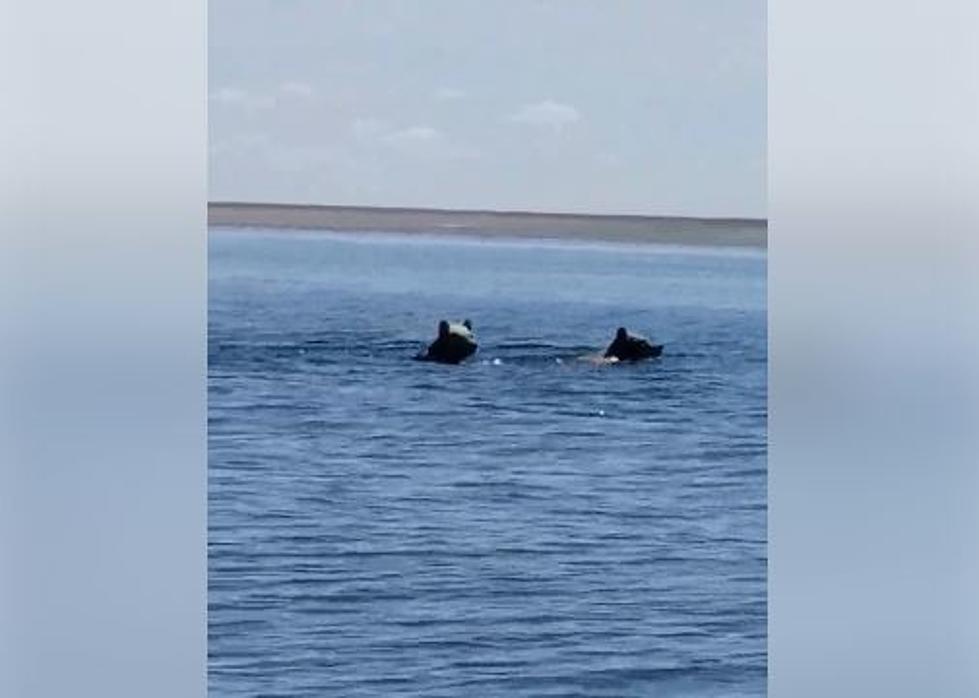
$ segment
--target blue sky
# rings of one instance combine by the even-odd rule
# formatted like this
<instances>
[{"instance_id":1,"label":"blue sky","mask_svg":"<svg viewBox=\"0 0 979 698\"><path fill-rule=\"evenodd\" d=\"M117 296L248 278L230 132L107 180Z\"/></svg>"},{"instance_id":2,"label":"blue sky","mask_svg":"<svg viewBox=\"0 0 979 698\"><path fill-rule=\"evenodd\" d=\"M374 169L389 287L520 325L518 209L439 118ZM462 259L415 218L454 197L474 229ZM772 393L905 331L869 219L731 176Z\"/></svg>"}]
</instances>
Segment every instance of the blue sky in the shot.
<instances>
[{"instance_id":1,"label":"blue sky","mask_svg":"<svg viewBox=\"0 0 979 698\"><path fill-rule=\"evenodd\" d=\"M766 3L758 0L504 0L210 0L209 7L210 199L340 204L723 216L765 216L766 191Z\"/></svg>"}]
</instances>

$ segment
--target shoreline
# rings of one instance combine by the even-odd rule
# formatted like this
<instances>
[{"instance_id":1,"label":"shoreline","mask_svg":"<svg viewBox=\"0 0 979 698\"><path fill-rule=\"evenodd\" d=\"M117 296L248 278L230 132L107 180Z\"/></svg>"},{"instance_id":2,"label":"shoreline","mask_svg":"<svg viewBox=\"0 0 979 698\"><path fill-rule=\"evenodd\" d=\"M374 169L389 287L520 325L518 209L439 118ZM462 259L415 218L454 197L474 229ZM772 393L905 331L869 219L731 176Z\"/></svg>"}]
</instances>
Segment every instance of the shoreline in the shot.
<instances>
[{"instance_id":1,"label":"shoreline","mask_svg":"<svg viewBox=\"0 0 979 698\"><path fill-rule=\"evenodd\" d=\"M227 228L253 228L325 231L337 233L414 234L457 236L483 239L558 240L710 247L767 249L767 220L742 218L707 218L601 214L548 213L539 212L392 208L232 202L208 202L208 226Z\"/></svg>"}]
</instances>

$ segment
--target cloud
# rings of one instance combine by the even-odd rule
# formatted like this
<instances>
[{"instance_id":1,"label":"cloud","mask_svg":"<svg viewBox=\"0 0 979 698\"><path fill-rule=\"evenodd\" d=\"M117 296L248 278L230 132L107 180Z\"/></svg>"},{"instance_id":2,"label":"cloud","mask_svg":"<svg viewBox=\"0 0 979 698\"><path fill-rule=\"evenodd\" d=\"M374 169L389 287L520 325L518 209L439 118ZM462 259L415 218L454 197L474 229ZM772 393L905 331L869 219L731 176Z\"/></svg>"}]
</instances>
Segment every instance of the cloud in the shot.
<instances>
[{"instance_id":1,"label":"cloud","mask_svg":"<svg viewBox=\"0 0 979 698\"><path fill-rule=\"evenodd\" d=\"M250 91L234 87L224 87L212 92L209 96L211 102L217 105L249 110L267 110L277 107L282 98L297 100L309 100L315 97L315 91L309 84L296 81L287 81L279 85L278 89L271 92Z\"/></svg>"},{"instance_id":2,"label":"cloud","mask_svg":"<svg viewBox=\"0 0 979 698\"><path fill-rule=\"evenodd\" d=\"M464 90L447 87L441 87L435 91L434 95L436 100L443 101L454 101L463 99L468 95Z\"/></svg>"},{"instance_id":3,"label":"cloud","mask_svg":"<svg viewBox=\"0 0 979 698\"><path fill-rule=\"evenodd\" d=\"M282 94L303 99L308 99L314 97L315 91L309 84L295 81L289 81L281 84L279 90Z\"/></svg>"},{"instance_id":4,"label":"cloud","mask_svg":"<svg viewBox=\"0 0 979 698\"><path fill-rule=\"evenodd\" d=\"M508 117L509 121L536 127L547 128L558 131L581 120L581 115L573 106L550 100L546 100L536 103L525 105L516 112Z\"/></svg>"},{"instance_id":5,"label":"cloud","mask_svg":"<svg viewBox=\"0 0 979 698\"><path fill-rule=\"evenodd\" d=\"M404 155L430 159L451 160L479 158L480 154L477 149L455 140L436 128L426 125L416 125L395 129L389 128L382 120L362 119L354 122L354 130L362 139L371 140L384 147Z\"/></svg>"},{"instance_id":6,"label":"cloud","mask_svg":"<svg viewBox=\"0 0 979 698\"><path fill-rule=\"evenodd\" d=\"M242 89L230 87L225 87L217 90L209 95L210 101L215 104L248 109L268 109L275 106L275 98L271 96L267 95L252 93Z\"/></svg>"},{"instance_id":7,"label":"cloud","mask_svg":"<svg viewBox=\"0 0 979 698\"><path fill-rule=\"evenodd\" d=\"M218 90L210 94L210 98L214 101L229 102L238 102L243 100L247 97L247 93L243 90L235 88L226 87Z\"/></svg>"},{"instance_id":8,"label":"cloud","mask_svg":"<svg viewBox=\"0 0 979 698\"><path fill-rule=\"evenodd\" d=\"M441 160L472 159L480 156L477 149L459 141L435 127L428 125L397 126L386 120L370 116L355 118L351 123L350 130L354 142L361 148L373 149L376 155L378 149L405 156Z\"/></svg>"},{"instance_id":9,"label":"cloud","mask_svg":"<svg viewBox=\"0 0 979 698\"><path fill-rule=\"evenodd\" d=\"M396 146L413 146L417 144L433 143L442 140L443 136L438 130L428 126L414 126L385 134L381 139L386 143Z\"/></svg>"},{"instance_id":10,"label":"cloud","mask_svg":"<svg viewBox=\"0 0 979 698\"><path fill-rule=\"evenodd\" d=\"M351 131L357 140L368 141L375 141L380 137L390 132L390 128L386 122L380 119L369 117L356 118L351 124Z\"/></svg>"}]
</instances>

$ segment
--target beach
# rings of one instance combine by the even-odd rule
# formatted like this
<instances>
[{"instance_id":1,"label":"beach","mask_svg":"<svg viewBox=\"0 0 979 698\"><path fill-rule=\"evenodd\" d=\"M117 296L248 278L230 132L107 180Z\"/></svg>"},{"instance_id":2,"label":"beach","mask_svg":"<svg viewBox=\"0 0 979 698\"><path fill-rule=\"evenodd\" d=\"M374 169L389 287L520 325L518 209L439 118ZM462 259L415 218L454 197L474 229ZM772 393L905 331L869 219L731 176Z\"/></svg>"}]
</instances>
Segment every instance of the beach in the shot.
<instances>
[{"instance_id":1,"label":"beach","mask_svg":"<svg viewBox=\"0 0 979 698\"><path fill-rule=\"evenodd\" d=\"M720 247L764 248L767 244L767 221L763 219L739 218L707 218L629 215L595 215L509 211L390 208L232 202L210 202L208 206L208 224L215 227L318 230L355 233L359 232L444 235L508 239L554 239L581 241Z\"/></svg>"}]
</instances>

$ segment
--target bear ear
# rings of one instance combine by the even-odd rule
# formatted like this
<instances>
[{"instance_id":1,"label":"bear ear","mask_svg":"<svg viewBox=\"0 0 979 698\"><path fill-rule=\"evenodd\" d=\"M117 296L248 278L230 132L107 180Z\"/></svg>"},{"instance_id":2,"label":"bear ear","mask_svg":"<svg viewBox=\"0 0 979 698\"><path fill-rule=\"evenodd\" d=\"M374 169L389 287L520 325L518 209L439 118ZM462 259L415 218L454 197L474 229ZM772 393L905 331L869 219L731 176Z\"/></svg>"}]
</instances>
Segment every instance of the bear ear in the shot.
<instances>
[{"instance_id":1,"label":"bear ear","mask_svg":"<svg viewBox=\"0 0 979 698\"><path fill-rule=\"evenodd\" d=\"M625 339L627 336L627 332L626 328L623 327L619 327L616 333L616 337L621 339Z\"/></svg>"},{"instance_id":2,"label":"bear ear","mask_svg":"<svg viewBox=\"0 0 979 698\"><path fill-rule=\"evenodd\" d=\"M462 322L463 326L470 330L472 330L472 324L471 320L467 318Z\"/></svg>"},{"instance_id":3,"label":"bear ear","mask_svg":"<svg viewBox=\"0 0 979 698\"><path fill-rule=\"evenodd\" d=\"M438 327L439 336L444 336L448 334L450 329L448 321L444 320L440 320Z\"/></svg>"}]
</instances>

